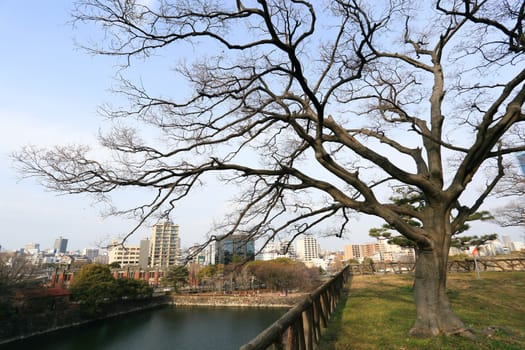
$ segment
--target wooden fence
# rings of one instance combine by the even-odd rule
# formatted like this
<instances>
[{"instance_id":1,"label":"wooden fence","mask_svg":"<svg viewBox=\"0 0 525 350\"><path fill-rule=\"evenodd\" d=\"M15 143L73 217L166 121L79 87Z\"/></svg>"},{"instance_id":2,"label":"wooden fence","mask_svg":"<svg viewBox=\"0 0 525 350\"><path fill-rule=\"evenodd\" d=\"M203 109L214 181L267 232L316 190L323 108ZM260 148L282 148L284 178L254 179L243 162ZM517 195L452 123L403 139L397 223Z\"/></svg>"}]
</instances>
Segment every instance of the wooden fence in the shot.
<instances>
[{"instance_id":1,"label":"wooden fence","mask_svg":"<svg viewBox=\"0 0 525 350\"><path fill-rule=\"evenodd\" d=\"M508 271L525 271L525 258L519 257L512 257L507 258L503 257L493 258L488 258L482 257L476 259L479 271L499 271L503 272ZM470 259L462 261L453 261L449 262L449 272L470 272L475 271L475 263L473 259Z\"/></svg>"},{"instance_id":2,"label":"wooden fence","mask_svg":"<svg viewBox=\"0 0 525 350\"><path fill-rule=\"evenodd\" d=\"M351 269L347 266L330 280L324 284L291 309L278 320L261 333L251 341L240 348L240 350L264 350L268 349L279 350L313 350L321 337L321 328L327 328L329 320L341 296L345 283L347 283L350 277Z\"/></svg>"},{"instance_id":3,"label":"wooden fence","mask_svg":"<svg viewBox=\"0 0 525 350\"><path fill-rule=\"evenodd\" d=\"M394 273L405 273L414 271L415 263L395 262L373 262L375 263L361 264L351 264L349 265L351 273L356 275L361 274ZM476 259L479 271L525 271L525 257L480 257ZM475 271L475 261L471 258L460 260L450 260L448 263L448 272L471 272Z\"/></svg>"}]
</instances>

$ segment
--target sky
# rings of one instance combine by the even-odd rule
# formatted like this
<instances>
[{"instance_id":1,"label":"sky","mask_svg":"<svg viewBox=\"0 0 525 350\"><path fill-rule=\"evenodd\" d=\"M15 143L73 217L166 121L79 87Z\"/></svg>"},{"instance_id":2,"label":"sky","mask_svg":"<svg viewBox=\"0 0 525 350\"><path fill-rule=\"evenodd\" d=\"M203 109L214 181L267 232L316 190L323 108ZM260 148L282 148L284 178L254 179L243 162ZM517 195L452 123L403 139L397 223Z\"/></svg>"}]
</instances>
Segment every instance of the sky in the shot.
<instances>
[{"instance_id":1,"label":"sky","mask_svg":"<svg viewBox=\"0 0 525 350\"><path fill-rule=\"evenodd\" d=\"M96 246L125 234L133 227L134 222L118 218L105 218L101 216L102 208L96 205L91 198L81 195L60 195L47 191L32 179L24 179L15 171L14 164L9 155L27 145L49 146L80 143L94 145L98 131L104 128L104 121L97 113L97 107L113 98L109 90L113 84L116 70L115 63L111 58L91 56L76 46L75 39L90 34L76 31L69 22L72 0L35 1L1 0L0 5L0 42L2 46L0 62L0 246L4 249L18 249L29 243L39 243L42 249L52 247L55 239L61 236L69 239L68 249L79 249ZM181 239L183 247L202 241L214 221L218 220L226 210L222 201L227 194L217 188L200 191L183 203L173 214L172 220L180 225ZM321 248L342 250L344 244L370 242L368 229L382 224L382 220L364 217L352 222L349 235L343 239L321 239ZM515 228L502 229L495 225L483 223L474 225L474 234L498 233L510 235L514 240L523 240L523 231ZM144 227L130 239L132 243L150 235L150 227ZM123 194L133 196L137 194Z\"/></svg>"}]
</instances>

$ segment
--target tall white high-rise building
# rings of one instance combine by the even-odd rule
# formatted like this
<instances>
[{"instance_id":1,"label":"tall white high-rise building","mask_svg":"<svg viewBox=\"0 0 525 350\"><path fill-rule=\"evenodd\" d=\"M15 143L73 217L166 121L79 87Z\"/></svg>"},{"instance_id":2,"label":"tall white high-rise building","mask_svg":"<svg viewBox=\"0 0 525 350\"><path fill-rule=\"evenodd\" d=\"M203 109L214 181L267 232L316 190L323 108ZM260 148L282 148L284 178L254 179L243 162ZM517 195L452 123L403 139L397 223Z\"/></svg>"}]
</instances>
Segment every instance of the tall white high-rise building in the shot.
<instances>
[{"instance_id":1,"label":"tall white high-rise building","mask_svg":"<svg viewBox=\"0 0 525 350\"><path fill-rule=\"evenodd\" d=\"M314 237L310 235L306 235L304 238L297 240L297 244L296 249L297 259L304 262L308 262L313 260L319 258L319 245L317 241Z\"/></svg>"},{"instance_id":2,"label":"tall white high-rise building","mask_svg":"<svg viewBox=\"0 0 525 350\"><path fill-rule=\"evenodd\" d=\"M179 264L181 259L180 241L179 232L179 225L174 224L169 220L158 223L153 226L152 235L150 242L150 267L166 267Z\"/></svg>"}]
</instances>

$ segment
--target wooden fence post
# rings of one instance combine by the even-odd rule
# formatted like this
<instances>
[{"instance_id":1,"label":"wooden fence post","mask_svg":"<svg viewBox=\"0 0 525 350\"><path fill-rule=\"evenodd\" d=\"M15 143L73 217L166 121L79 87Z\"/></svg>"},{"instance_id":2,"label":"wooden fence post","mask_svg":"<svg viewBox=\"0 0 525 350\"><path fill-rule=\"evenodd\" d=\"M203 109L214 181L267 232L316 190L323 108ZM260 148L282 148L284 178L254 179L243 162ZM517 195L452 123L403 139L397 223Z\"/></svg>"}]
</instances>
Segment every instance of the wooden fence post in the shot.
<instances>
[{"instance_id":1,"label":"wooden fence post","mask_svg":"<svg viewBox=\"0 0 525 350\"><path fill-rule=\"evenodd\" d=\"M270 348L277 350L285 349L288 350L313 350L321 337L321 327L328 328L328 321L333 313L340 297L346 280L349 273L350 266L347 266L329 281L318 288L301 302L297 304L280 318L250 342L242 346L240 350L266 350Z\"/></svg>"}]
</instances>

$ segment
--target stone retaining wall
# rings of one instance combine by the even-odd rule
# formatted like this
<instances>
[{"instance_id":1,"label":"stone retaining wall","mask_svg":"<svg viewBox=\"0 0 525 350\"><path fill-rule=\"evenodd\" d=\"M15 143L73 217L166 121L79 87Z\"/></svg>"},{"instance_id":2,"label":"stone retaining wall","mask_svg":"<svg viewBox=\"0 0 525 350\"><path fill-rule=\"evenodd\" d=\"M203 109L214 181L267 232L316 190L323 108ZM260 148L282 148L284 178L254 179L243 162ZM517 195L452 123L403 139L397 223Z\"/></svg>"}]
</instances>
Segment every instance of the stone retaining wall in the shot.
<instances>
[{"instance_id":1,"label":"stone retaining wall","mask_svg":"<svg viewBox=\"0 0 525 350\"><path fill-rule=\"evenodd\" d=\"M43 313L28 313L20 314L5 320L0 319L0 345L11 342L64 329L78 327L93 322L135 312L165 306L170 304L170 299L163 297L158 297L153 299L129 301L123 301L107 306L105 313L92 317L87 317L81 313L79 309L73 307L66 310L61 310L57 312L53 310Z\"/></svg>"},{"instance_id":2,"label":"stone retaining wall","mask_svg":"<svg viewBox=\"0 0 525 350\"><path fill-rule=\"evenodd\" d=\"M281 296L277 293L253 294L218 294L192 294L186 295L174 294L167 298L157 298L148 301L138 302L118 303L108 308L107 313L94 318L85 318L79 313L77 308L66 310L56 313L51 312L44 314L21 315L7 324L0 321L0 344L6 343L27 338L36 335L44 334L66 328L76 327L91 322L124 314L169 304L174 307L251 307L258 308L277 307L290 308L304 298L305 294L292 293L287 296Z\"/></svg>"},{"instance_id":3,"label":"stone retaining wall","mask_svg":"<svg viewBox=\"0 0 525 350\"><path fill-rule=\"evenodd\" d=\"M205 307L258 307L262 308L267 307L284 307L289 308L296 304L304 298L305 294L290 294L287 296L281 296L277 293L273 294L247 294L245 295L237 294L226 295L217 293L208 295L196 294L184 295L176 294L172 295L172 305L186 307L200 306Z\"/></svg>"}]
</instances>

